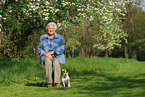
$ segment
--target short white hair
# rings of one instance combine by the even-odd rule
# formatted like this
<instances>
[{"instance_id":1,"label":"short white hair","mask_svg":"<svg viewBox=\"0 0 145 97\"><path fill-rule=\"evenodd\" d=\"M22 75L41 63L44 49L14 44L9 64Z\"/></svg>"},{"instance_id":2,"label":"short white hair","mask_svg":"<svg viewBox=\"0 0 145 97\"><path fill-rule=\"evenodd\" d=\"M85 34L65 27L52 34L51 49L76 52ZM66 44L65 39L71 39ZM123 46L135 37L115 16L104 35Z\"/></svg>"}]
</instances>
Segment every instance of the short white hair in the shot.
<instances>
[{"instance_id":1,"label":"short white hair","mask_svg":"<svg viewBox=\"0 0 145 97\"><path fill-rule=\"evenodd\" d=\"M48 27L51 25L53 25L55 28L56 31L57 27L56 23L52 22L51 22L49 23L48 23L45 29L48 30Z\"/></svg>"}]
</instances>

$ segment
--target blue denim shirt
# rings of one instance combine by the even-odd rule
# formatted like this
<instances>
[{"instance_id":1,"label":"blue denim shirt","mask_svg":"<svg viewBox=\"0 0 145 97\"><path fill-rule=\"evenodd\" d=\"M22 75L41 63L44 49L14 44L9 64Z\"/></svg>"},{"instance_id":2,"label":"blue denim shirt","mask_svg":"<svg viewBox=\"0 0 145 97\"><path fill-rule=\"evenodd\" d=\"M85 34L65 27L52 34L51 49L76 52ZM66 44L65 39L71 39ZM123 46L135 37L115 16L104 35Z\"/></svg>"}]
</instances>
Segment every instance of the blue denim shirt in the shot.
<instances>
[{"instance_id":1,"label":"blue denim shirt","mask_svg":"<svg viewBox=\"0 0 145 97\"><path fill-rule=\"evenodd\" d=\"M43 64L43 59L44 61L45 56L41 55L46 52L46 53L52 51L52 49L55 53L55 55L53 55L59 59L61 64L65 64L65 59L64 52L65 48L64 44L63 37L62 35L58 34L55 33L54 37L51 42L52 46L52 48L50 48L48 34L42 35L40 39L40 42L38 48L38 52L40 55L40 63Z\"/></svg>"}]
</instances>

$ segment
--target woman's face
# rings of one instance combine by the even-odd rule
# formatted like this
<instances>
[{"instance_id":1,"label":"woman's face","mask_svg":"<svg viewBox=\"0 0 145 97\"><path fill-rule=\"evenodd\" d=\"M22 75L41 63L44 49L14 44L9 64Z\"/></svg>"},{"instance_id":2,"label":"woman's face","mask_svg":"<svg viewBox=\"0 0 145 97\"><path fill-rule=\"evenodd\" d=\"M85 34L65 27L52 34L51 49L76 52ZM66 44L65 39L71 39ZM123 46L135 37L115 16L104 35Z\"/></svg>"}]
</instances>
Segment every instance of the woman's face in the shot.
<instances>
[{"instance_id":1,"label":"woman's face","mask_svg":"<svg viewBox=\"0 0 145 97\"><path fill-rule=\"evenodd\" d=\"M53 25L49 25L51 26L48 26L48 33L50 36L54 35L55 31L55 27Z\"/></svg>"}]
</instances>

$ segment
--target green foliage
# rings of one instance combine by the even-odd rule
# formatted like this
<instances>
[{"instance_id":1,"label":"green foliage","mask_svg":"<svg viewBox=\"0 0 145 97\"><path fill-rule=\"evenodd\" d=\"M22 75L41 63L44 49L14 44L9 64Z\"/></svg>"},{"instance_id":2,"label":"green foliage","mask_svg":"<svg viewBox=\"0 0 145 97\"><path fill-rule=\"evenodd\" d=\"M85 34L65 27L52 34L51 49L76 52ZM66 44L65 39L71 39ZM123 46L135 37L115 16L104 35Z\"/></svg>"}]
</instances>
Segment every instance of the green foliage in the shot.
<instances>
[{"instance_id":1,"label":"green foliage","mask_svg":"<svg viewBox=\"0 0 145 97\"><path fill-rule=\"evenodd\" d=\"M0 61L5 61L5 59L6 59L4 55L0 53Z\"/></svg>"},{"instance_id":2,"label":"green foliage","mask_svg":"<svg viewBox=\"0 0 145 97\"><path fill-rule=\"evenodd\" d=\"M20 60L16 58L14 59L11 60L13 61L4 61L0 62L1 66L0 64L1 69L0 71L1 75L0 78L0 82L5 84L8 85L14 83L21 83L26 82L30 80L34 80L34 81L36 80L43 79L44 76L46 76L44 74L42 66L38 63L40 62L35 60L30 59L26 59ZM44 75L43 77L42 75L43 75Z\"/></svg>"},{"instance_id":3,"label":"green foliage","mask_svg":"<svg viewBox=\"0 0 145 97\"><path fill-rule=\"evenodd\" d=\"M128 3L126 6L127 10L127 13L126 18L124 22L124 30L127 32L128 36L128 55L130 55L130 58L134 58L138 57L138 58L140 57L141 59L140 55L143 57L145 55L138 54L142 52L140 48L144 48L144 43L145 31L145 27L143 25L145 24L144 20L145 22L145 16L144 18L145 12L142 8L139 7L142 5L141 2L143 3L143 0L136 0L138 1ZM140 60L139 58L138 60Z\"/></svg>"}]
</instances>

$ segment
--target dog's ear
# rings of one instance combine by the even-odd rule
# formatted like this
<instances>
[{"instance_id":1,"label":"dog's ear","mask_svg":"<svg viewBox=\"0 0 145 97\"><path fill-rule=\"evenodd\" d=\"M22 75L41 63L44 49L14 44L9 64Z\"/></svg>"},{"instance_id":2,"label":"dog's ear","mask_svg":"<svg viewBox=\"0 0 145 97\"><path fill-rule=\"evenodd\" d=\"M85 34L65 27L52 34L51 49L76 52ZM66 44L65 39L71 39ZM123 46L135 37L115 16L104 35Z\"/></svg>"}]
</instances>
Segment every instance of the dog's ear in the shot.
<instances>
[{"instance_id":1,"label":"dog's ear","mask_svg":"<svg viewBox=\"0 0 145 97\"><path fill-rule=\"evenodd\" d=\"M68 69L65 70L68 72Z\"/></svg>"},{"instance_id":2,"label":"dog's ear","mask_svg":"<svg viewBox=\"0 0 145 97\"><path fill-rule=\"evenodd\" d=\"M65 69L62 69L62 71L65 71Z\"/></svg>"}]
</instances>

